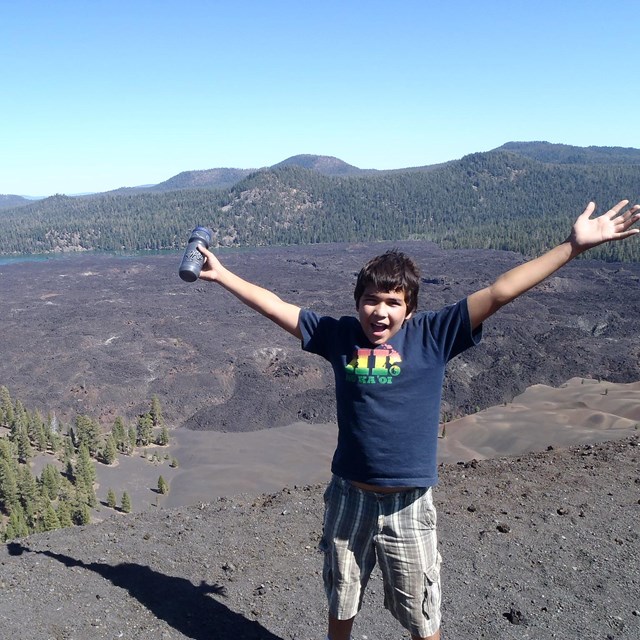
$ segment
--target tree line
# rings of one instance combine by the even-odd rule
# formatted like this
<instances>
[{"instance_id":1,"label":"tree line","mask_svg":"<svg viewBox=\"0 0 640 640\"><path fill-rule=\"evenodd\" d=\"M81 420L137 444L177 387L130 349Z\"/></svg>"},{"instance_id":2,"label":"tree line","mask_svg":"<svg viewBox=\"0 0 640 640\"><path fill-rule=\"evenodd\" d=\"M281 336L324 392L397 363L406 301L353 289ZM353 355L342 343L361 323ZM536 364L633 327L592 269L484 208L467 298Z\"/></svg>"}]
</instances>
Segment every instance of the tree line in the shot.
<instances>
[{"instance_id":1,"label":"tree line","mask_svg":"<svg viewBox=\"0 0 640 640\"><path fill-rule=\"evenodd\" d=\"M635 202L640 198L640 165L628 163L550 164L504 150L473 154L439 167L337 177L291 165L256 171L228 189L186 189L157 193L111 193L82 198L58 195L22 207L0 211L0 254L30 254L83 250L136 251L168 249L178 251L184 247L188 233L195 225L206 225L214 231L214 246L249 246L416 239L434 241L444 248L478 248L509 250L535 256L566 237L571 222L590 200L596 200L601 212L624 196ZM640 261L640 242L617 243L593 250L589 257L610 261Z\"/></svg>"},{"instance_id":2,"label":"tree line","mask_svg":"<svg viewBox=\"0 0 640 640\"><path fill-rule=\"evenodd\" d=\"M169 445L169 432L163 418L159 399L154 395L149 411L139 416L135 424L127 426L121 417L116 417L109 432L105 434L97 421L89 416L78 414L72 424L61 424L53 412L44 417L38 410L28 411L19 399L14 400L5 386L0 386L0 541L7 541L34 533L90 523L91 511L99 505L96 493L96 464L114 464L119 455L132 455L137 448L153 444L164 446ZM105 502L107 506L128 513L132 507L130 495L125 490L119 499L109 487ZM39 475L33 473L31 464L35 455L48 454L52 460L44 465ZM169 487L161 475L158 481L158 493L166 493ZM170 465L178 466L174 458Z\"/></svg>"}]
</instances>

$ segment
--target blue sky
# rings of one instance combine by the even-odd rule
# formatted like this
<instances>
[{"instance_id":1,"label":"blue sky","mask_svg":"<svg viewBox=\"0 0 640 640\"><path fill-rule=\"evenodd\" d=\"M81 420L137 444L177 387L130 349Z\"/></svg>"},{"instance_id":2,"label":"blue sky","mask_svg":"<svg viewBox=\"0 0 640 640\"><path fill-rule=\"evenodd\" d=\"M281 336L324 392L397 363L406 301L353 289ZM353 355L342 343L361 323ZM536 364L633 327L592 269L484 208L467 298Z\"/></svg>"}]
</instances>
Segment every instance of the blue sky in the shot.
<instances>
[{"instance_id":1,"label":"blue sky","mask_svg":"<svg viewBox=\"0 0 640 640\"><path fill-rule=\"evenodd\" d=\"M161 182L182 171L220 167L258 168L300 153L332 155L361 168L398 168L436 163L495 148L510 140L540 140L577 145L640 147L640 108L638 104L640 2L636 0L466 0L430 1L291 0L21 1L0 0L0 193L38 196L96 191Z\"/></svg>"}]
</instances>

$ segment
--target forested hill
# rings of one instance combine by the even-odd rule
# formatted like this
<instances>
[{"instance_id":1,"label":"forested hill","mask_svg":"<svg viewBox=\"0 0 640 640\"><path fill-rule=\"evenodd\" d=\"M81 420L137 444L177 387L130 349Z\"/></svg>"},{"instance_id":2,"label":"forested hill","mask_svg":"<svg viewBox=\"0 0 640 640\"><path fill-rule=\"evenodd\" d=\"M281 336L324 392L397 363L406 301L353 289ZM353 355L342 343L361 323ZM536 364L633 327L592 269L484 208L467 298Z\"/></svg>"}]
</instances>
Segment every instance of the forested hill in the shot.
<instances>
[{"instance_id":1,"label":"forested hill","mask_svg":"<svg viewBox=\"0 0 640 640\"><path fill-rule=\"evenodd\" d=\"M512 151L505 149L473 154L440 166L384 172L352 171L347 164L337 175L328 175L315 167L308 169L293 163L255 171L227 189L185 188L162 192L119 192L79 198L56 196L17 208L0 210L0 254L102 249L111 250L181 249L192 226L205 224L213 229L216 244L225 246L412 239L432 240L444 247L512 249L532 256L565 237L573 219L590 200L598 201L600 212L623 197L635 201L640 200L640 165L636 160L639 150L621 150L619 162L600 161L578 163L559 160L560 150L556 149L555 162L531 158L558 145L543 143L511 143L518 146ZM601 259L640 261L640 242L635 238L625 243L619 243L594 250L590 255Z\"/></svg>"},{"instance_id":2,"label":"forested hill","mask_svg":"<svg viewBox=\"0 0 640 640\"><path fill-rule=\"evenodd\" d=\"M554 144L546 142L510 142L497 149L512 152L541 162L563 164L623 164L640 165L640 149L615 147L580 147L562 144Z\"/></svg>"}]
</instances>

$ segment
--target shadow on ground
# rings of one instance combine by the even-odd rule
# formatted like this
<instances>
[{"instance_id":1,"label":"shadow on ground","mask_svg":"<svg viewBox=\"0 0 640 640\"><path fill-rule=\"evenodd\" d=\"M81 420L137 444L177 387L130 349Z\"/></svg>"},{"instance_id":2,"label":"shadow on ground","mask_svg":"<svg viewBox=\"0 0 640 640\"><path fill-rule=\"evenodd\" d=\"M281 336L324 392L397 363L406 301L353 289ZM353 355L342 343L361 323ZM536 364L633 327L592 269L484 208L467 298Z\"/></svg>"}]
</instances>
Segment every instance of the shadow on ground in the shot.
<instances>
[{"instance_id":1,"label":"shadow on ground","mask_svg":"<svg viewBox=\"0 0 640 640\"><path fill-rule=\"evenodd\" d=\"M218 640L283 640L255 621L249 620L210 596L224 597L224 587L216 584L210 585L203 581L198 587L187 579L162 574L146 566L134 563L122 563L115 565L97 562L84 562L67 555L48 551L34 551L17 543L9 543L10 555L19 555L24 552L32 552L47 556L60 562L68 567L76 567L95 572L115 585L127 591L159 619L163 620L186 637L196 640L209 640L214 637Z\"/></svg>"}]
</instances>

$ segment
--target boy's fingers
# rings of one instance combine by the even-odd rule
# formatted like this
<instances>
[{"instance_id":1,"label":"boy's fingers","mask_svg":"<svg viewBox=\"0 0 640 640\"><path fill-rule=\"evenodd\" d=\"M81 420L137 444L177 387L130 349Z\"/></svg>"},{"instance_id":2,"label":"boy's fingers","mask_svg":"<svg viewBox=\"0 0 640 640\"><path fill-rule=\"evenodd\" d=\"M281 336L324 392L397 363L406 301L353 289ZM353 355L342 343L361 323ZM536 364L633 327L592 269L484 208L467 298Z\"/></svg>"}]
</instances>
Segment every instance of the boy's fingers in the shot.
<instances>
[{"instance_id":1,"label":"boy's fingers","mask_svg":"<svg viewBox=\"0 0 640 640\"><path fill-rule=\"evenodd\" d=\"M197 246L197 247L200 252L207 258L211 257L213 255L209 250L204 247L200 245Z\"/></svg>"},{"instance_id":2,"label":"boy's fingers","mask_svg":"<svg viewBox=\"0 0 640 640\"><path fill-rule=\"evenodd\" d=\"M583 217L588 218L592 215L596 208L596 206L595 202L591 201L592 202L589 202L587 206L583 212L580 217Z\"/></svg>"},{"instance_id":3,"label":"boy's fingers","mask_svg":"<svg viewBox=\"0 0 640 640\"><path fill-rule=\"evenodd\" d=\"M626 200L622 200L615 205L610 209L608 213L612 214L612 216L617 216L623 208L627 206L629 204L629 200L625 199Z\"/></svg>"}]
</instances>

